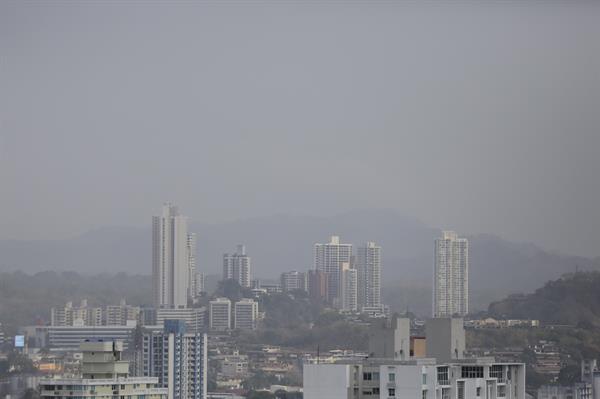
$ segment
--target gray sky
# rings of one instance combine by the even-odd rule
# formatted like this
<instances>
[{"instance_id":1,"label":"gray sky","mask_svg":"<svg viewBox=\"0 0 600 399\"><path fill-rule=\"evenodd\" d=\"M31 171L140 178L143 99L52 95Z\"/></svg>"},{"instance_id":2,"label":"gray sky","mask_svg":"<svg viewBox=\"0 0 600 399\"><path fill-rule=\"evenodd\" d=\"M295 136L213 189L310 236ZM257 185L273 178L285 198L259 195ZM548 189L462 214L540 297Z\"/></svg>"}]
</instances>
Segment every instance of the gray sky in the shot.
<instances>
[{"instance_id":1,"label":"gray sky","mask_svg":"<svg viewBox=\"0 0 600 399\"><path fill-rule=\"evenodd\" d=\"M0 1L0 238L62 238L104 225L147 225L164 200L173 200L193 220L214 222L281 212L323 215L355 208L392 208L437 227L455 229L464 233L490 232L507 238L538 243L549 249L590 256L600 256L600 2L470 2L466 3L254 2L81 2L59 1L22 2Z\"/></svg>"}]
</instances>

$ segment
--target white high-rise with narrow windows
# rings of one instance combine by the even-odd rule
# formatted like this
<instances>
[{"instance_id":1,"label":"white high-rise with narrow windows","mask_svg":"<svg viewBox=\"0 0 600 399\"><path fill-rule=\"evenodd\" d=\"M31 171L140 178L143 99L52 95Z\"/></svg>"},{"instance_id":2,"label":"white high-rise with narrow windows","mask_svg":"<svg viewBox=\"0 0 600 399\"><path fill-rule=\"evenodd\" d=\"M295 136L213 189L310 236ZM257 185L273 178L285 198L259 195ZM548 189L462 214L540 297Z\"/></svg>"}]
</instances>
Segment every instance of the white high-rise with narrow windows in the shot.
<instances>
[{"instance_id":1,"label":"white high-rise with narrow windows","mask_svg":"<svg viewBox=\"0 0 600 399\"><path fill-rule=\"evenodd\" d=\"M180 215L178 208L167 202L163 207L161 215L153 217L152 229L153 233L152 251L153 273L153 289L154 303L157 308L179 308L187 306L190 281L190 265L195 263L190 259L196 255L191 250L190 243L195 249L195 238L188 235L187 217Z\"/></svg>"},{"instance_id":2,"label":"white high-rise with narrow windows","mask_svg":"<svg viewBox=\"0 0 600 399\"><path fill-rule=\"evenodd\" d=\"M435 251L433 291L433 316L437 317L464 316L468 314L468 303L469 299L468 290L468 271L469 267L468 246L468 240L465 238L459 238L455 232L451 231L444 231L441 238L435 239Z\"/></svg>"},{"instance_id":3,"label":"white high-rise with narrow windows","mask_svg":"<svg viewBox=\"0 0 600 399\"><path fill-rule=\"evenodd\" d=\"M315 244L315 249L314 268L323 272L327 275L327 301L331 304L339 306L341 301L340 294L340 274L343 263L350 263L352 255L352 244L341 244L338 236L331 236L329 243L321 244L319 243Z\"/></svg>"},{"instance_id":4,"label":"white high-rise with narrow windows","mask_svg":"<svg viewBox=\"0 0 600 399\"><path fill-rule=\"evenodd\" d=\"M198 292L197 285L196 258L196 233L189 233L187 236L188 263L188 298L192 299L196 298Z\"/></svg>"},{"instance_id":5,"label":"white high-rise with narrow windows","mask_svg":"<svg viewBox=\"0 0 600 399\"><path fill-rule=\"evenodd\" d=\"M358 295L357 291L358 283L358 275L357 270L350 268L350 263L343 263L340 272L340 309L345 311L354 312L358 311Z\"/></svg>"},{"instance_id":6,"label":"white high-rise with narrow windows","mask_svg":"<svg viewBox=\"0 0 600 399\"><path fill-rule=\"evenodd\" d=\"M381 306L381 247L372 242L367 242L366 244L358 248L357 252L356 267L358 274L358 305L361 310L364 307L368 308Z\"/></svg>"},{"instance_id":7,"label":"white high-rise with narrow windows","mask_svg":"<svg viewBox=\"0 0 600 399\"><path fill-rule=\"evenodd\" d=\"M235 254L223 254L223 280L230 279L234 279L243 287L251 287L251 258L246 254L245 245L238 245Z\"/></svg>"}]
</instances>

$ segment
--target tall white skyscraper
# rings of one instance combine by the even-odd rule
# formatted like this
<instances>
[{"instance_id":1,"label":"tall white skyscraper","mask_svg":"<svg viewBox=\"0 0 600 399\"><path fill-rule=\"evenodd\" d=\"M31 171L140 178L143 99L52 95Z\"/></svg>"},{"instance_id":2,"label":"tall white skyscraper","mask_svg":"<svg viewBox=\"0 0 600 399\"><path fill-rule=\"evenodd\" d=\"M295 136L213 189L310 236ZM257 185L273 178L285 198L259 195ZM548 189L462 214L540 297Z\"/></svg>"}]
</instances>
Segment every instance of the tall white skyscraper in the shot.
<instances>
[{"instance_id":1,"label":"tall white skyscraper","mask_svg":"<svg viewBox=\"0 0 600 399\"><path fill-rule=\"evenodd\" d=\"M251 259L246 253L244 245L238 245L235 254L223 254L223 280L232 279L236 280L242 287L251 287Z\"/></svg>"},{"instance_id":2,"label":"tall white skyscraper","mask_svg":"<svg viewBox=\"0 0 600 399\"><path fill-rule=\"evenodd\" d=\"M367 242L365 245L358 248L356 268L358 272L358 302L359 308L368 307L376 307L381 305L381 247L372 242Z\"/></svg>"},{"instance_id":3,"label":"tall white skyscraper","mask_svg":"<svg viewBox=\"0 0 600 399\"><path fill-rule=\"evenodd\" d=\"M468 312L468 240L464 238L459 238L455 232L451 231L444 231L441 238L435 239L434 285L433 296L433 317L449 317L454 315L465 316Z\"/></svg>"},{"instance_id":4,"label":"tall white skyscraper","mask_svg":"<svg viewBox=\"0 0 600 399\"><path fill-rule=\"evenodd\" d=\"M152 225L153 233L152 253L153 269L153 285L154 303L157 308L173 308L186 307L189 290L190 278L190 264L195 265L195 260L189 260L196 255L191 251L190 243L195 249L195 239L188 236L187 218L179 214L178 208L167 202L163 207L161 216L154 216Z\"/></svg>"},{"instance_id":5,"label":"tall white skyscraper","mask_svg":"<svg viewBox=\"0 0 600 399\"><path fill-rule=\"evenodd\" d=\"M330 236L330 243L320 244L315 244L315 249L314 268L324 272L327 276L327 299L329 303L339 305L340 301L340 274L343 263L350 263L352 254L352 244L340 244L340 240L338 236Z\"/></svg>"}]
</instances>

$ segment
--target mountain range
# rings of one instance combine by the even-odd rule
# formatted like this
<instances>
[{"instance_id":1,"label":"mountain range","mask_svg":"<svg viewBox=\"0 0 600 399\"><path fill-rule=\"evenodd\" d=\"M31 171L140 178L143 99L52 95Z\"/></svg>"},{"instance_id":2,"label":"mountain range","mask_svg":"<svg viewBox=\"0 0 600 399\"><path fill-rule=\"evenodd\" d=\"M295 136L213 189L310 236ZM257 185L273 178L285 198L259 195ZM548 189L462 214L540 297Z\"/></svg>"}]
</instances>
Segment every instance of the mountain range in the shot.
<instances>
[{"instance_id":1,"label":"mountain range","mask_svg":"<svg viewBox=\"0 0 600 399\"><path fill-rule=\"evenodd\" d=\"M430 305L434 239L440 235L440 230L390 210L356 210L328 217L315 217L296 215L279 215L251 218L218 224L190 223L189 230L197 234L197 268L207 274L220 273L222 254L234 251L237 244L243 243L252 259L252 274L258 278L276 280L281 272L291 270L308 270L313 265L313 247L316 242L327 242L330 235L339 235L342 242L359 245L367 241L373 241L382 246L382 275L384 298L396 311L405 308L425 314L429 311ZM151 232L148 228L130 227L106 227L93 230L74 238L55 240L0 240L0 271L19 270L30 273L49 270L70 270L88 274L107 272L125 272L129 274L151 274ZM489 303L514 293L532 291L547 281L576 270L600 270L600 258L592 259L549 252L533 244L508 241L492 235L468 235L470 246L470 279L471 309L476 310L486 309Z\"/></svg>"}]
</instances>

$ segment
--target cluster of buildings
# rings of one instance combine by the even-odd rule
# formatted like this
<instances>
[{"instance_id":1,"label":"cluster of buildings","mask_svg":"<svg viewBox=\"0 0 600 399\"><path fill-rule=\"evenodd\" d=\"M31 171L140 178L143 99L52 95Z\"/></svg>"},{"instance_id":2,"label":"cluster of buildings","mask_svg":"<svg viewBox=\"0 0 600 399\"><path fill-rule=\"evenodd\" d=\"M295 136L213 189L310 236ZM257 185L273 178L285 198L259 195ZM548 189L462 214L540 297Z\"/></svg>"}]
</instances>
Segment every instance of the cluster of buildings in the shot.
<instances>
[{"instance_id":1,"label":"cluster of buildings","mask_svg":"<svg viewBox=\"0 0 600 399\"><path fill-rule=\"evenodd\" d=\"M355 312L365 309L382 307L381 296L381 247L372 242L368 242L358 248L357 254L354 256L352 244L341 243L339 236L331 236L329 243L316 243L314 249L314 268L308 274L308 290L311 298L322 301L341 310Z\"/></svg>"},{"instance_id":2,"label":"cluster of buildings","mask_svg":"<svg viewBox=\"0 0 600 399\"><path fill-rule=\"evenodd\" d=\"M258 302L251 298L242 298L238 301L233 303L229 298L217 298L209 302L209 321L210 329L214 331L226 331L231 329L250 330L255 330L258 318Z\"/></svg>"},{"instance_id":3,"label":"cluster of buildings","mask_svg":"<svg viewBox=\"0 0 600 399\"><path fill-rule=\"evenodd\" d=\"M596 360L582 360L581 365L580 380L571 385L544 385L538 388L536 394L536 399L596 399L600 397L600 372Z\"/></svg>"},{"instance_id":4,"label":"cluster of buildings","mask_svg":"<svg viewBox=\"0 0 600 399\"><path fill-rule=\"evenodd\" d=\"M94 307L88 306L87 300L83 299L79 306L73 306L73 302L67 302L63 308L52 307L50 314L50 326L125 326L129 324L135 324L140 321L141 311L141 307L128 305L125 300L121 300L120 305L109 305L105 307Z\"/></svg>"},{"instance_id":5,"label":"cluster of buildings","mask_svg":"<svg viewBox=\"0 0 600 399\"><path fill-rule=\"evenodd\" d=\"M381 299L381 246L369 241L354 251L352 244L343 243L338 236L330 237L329 242L314 244L314 267L307 272L291 271L282 273L278 284L262 284L251 278L251 259L243 245L239 245L234 253L223 255L223 280L233 280L254 294L305 291L312 300L358 317L362 312L371 316L367 353L340 351L324 356L265 347L240 353L238 349L215 347L211 359L217 363L216 386L234 391L256 368L282 377L294 369L302 373L303 387L289 388L303 391L304 399L389 399L409 397L424 399L525 399L525 365L516 359L486 356L467 356L463 317L469 312L469 242L452 231L445 231L435 242L433 280L433 316L417 334L409 319L392 317ZM50 325L25 328L27 345L81 353L79 358L65 358L62 367L47 367L56 377L42 379L39 384L41 398L208 399L209 345L207 332L211 333L215 341L234 339L221 331L255 329L260 318L259 303L255 298L242 298L236 301L223 297L214 298L201 307L197 303L204 290L204 275L196 270L196 237L187 230L187 220L172 204L164 204L161 215L153 217L152 232L153 308L130 306L123 300L119 304L102 307L89 306L86 300L75 306L70 301L63 307L51 308ZM594 362L582 364L582 382L570 387L543 386L537 393L539 399L594 399L593 392L600 392L600 372ZM533 369L557 377L561 367L559 353L543 343L534 349L538 361ZM540 325L536 320L504 320L484 319L471 321L468 327L485 328L529 327Z\"/></svg>"},{"instance_id":6,"label":"cluster of buildings","mask_svg":"<svg viewBox=\"0 0 600 399\"><path fill-rule=\"evenodd\" d=\"M323 362L318 358L304 365L303 390L305 399L334 398L338 399L419 398L423 399L486 398L525 399L525 364L516 362L507 363L484 357L471 358L465 357L465 332L462 318L434 318L427 321L425 337L411 337L410 320L394 318L390 322L374 326L369 338L369 353L363 357L356 356L338 359L331 362Z\"/></svg>"}]
</instances>

